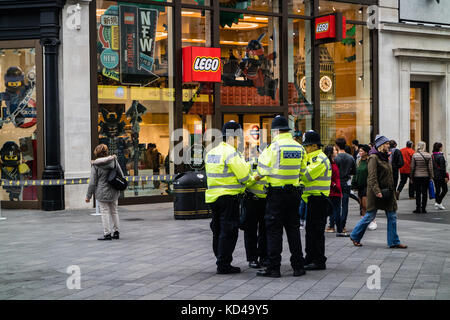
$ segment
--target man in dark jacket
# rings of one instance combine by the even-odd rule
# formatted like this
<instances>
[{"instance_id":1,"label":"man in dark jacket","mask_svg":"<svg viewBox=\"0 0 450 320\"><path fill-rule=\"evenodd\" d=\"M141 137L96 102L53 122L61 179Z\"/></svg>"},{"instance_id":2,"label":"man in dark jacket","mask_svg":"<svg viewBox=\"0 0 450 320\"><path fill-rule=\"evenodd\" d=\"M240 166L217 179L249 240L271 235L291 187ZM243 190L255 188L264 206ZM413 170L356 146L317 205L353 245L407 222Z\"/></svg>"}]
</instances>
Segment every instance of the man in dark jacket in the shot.
<instances>
[{"instance_id":1,"label":"man in dark jacket","mask_svg":"<svg viewBox=\"0 0 450 320\"><path fill-rule=\"evenodd\" d=\"M363 246L360 242L370 222L375 219L378 209L385 210L387 218L387 232L388 246L391 248L397 248L406 249L406 245L401 244L397 232L397 214L396 216L397 204L394 193L395 191L392 170L392 168L389 162L389 154L390 142L386 137L377 135L375 142L376 151L369 156L368 165L367 198L368 197L366 214L358 223L351 234L350 238L355 246Z\"/></svg>"},{"instance_id":2,"label":"man in dark jacket","mask_svg":"<svg viewBox=\"0 0 450 320\"><path fill-rule=\"evenodd\" d=\"M389 162L391 163L393 172L394 185L395 189L393 190L396 190L398 184L399 174L399 170L404 164L404 160L401 151L397 148L397 144L395 140L390 140L390 152ZM396 196L398 200L398 196L396 192Z\"/></svg>"}]
</instances>

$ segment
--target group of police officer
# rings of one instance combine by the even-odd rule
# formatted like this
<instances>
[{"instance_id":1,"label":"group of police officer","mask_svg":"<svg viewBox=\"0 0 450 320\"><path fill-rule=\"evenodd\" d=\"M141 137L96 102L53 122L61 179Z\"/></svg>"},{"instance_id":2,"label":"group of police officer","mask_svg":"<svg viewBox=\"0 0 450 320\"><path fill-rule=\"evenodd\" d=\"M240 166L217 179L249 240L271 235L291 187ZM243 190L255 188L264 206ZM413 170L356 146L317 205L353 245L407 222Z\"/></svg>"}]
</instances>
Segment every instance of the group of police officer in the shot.
<instances>
[{"instance_id":1,"label":"group of police officer","mask_svg":"<svg viewBox=\"0 0 450 320\"><path fill-rule=\"evenodd\" d=\"M306 132L301 145L293 139L287 120L282 116L278 116L273 119L271 128L272 142L261 154L253 168L236 149L239 135L242 135L241 125L233 121L226 123L222 130L223 142L208 152L205 161L208 187L205 196L206 203L210 204L212 211L211 227L213 234L213 250L217 260L217 274L240 273L240 268L231 265L233 252L237 241L239 227L243 228L247 259L251 268L260 269L256 275L267 277L280 277L283 226L285 229L291 254L291 264L294 276L303 276L306 270L322 270L326 268L325 245L324 231L330 208L328 199L330 188L332 171L330 162L323 152L319 134L313 131ZM301 198L307 203L306 244L306 257L303 257L300 234L299 209ZM245 209L245 222L242 221L241 209Z\"/></svg>"}]
</instances>

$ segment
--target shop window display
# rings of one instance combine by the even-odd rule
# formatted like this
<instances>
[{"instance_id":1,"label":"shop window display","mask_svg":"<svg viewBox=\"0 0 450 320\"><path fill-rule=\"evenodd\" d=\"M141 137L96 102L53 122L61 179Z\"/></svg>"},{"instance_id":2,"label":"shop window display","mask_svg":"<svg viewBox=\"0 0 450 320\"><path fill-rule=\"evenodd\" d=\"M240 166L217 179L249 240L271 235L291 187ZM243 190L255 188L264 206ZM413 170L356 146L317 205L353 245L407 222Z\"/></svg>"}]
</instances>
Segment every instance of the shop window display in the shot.
<instances>
[{"instance_id":1,"label":"shop window display","mask_svg":"<svg viewBox=\"0 0 450 320\"><path fill-rule=\"evenodd\" d=\"M334 143L335 138L344 137L348 142L356 139L363 143L369 143L371 132L371 72L370 49L370 31L364 26L347 24L345 37L341 42L320 45L320 77L319 81L320 91L321 136L324 143Z\"/></svg>"},{"instance_id":2,"label":"shop window display","mask_svg":"<svg viewBox=\"0 0 450 320\"><path fill-rule=\"evenodd\" d=\"M169 119L173 119L173 105L174 101L173 78L172 44L170 40L172 32L172 16L170 7L123 2L107 1L97 1L97 15L98 101L98 124L99 142L107 144L111 154L116 154L123 171L130 176L146 176L164 174L170 174L170 167L163 166L170 147L169 127L174 125ZM143 196L167 194L167 183L154 182L132 182L123 193L123 197Z\"/></svg>"},{"instance_id":3,"label":"shop window display","mask_svg":"<svg viewBox=\"0 0 450 320\"><path fill-rule=\"evenodd\" d=\"M184 165L179 165L174 168L176 173L193 170L200 170L204 168L203 155L206 142L204 135L206 130L212 126L212 116L214 113L214 88L213 83L207 82L185 82L183 85L183 127L184 131L183 138L183 153L185 158ZM182 9L182 48L190 46L201 47L211 47L212 43L211 34L212 19L211 12L207 10L199 11L200 10Z\"/></svg>"},{"instance_id":4,"label":"shop window display","mask_svg":"<svg viewBox=\"0 0 450 320\"><path fill-rule=\"evenodd\" d=\"M220 7L225 8L230 8L244 10L260 11L271 12L279 12L279 8L280 2L279 0L219 0ZM229 19L233 19L233 14L222 15L225 16ZM237 23L237 21L234 22Z\"/></svg>"},{"instance_id":5,"label":"shop window display","mask_svg":"<svg viewBox=\"0 0 450 320\"><path fill-rule=\"evenodd\" d=\"M313 111L312 96L312 89L313 91L312 80L311 33L311 22L306 20L296 19L290 19L288 25L289 50L288 85L288 94L289 120L294 122L293 128L297 135L301 134L312 128Z\"/></svg>"},{"instance_id":6,"label":"shop window display","mask_svg":"<svg viewBox=\"0 0 450 320\"><path fill-rule=\"evenodd\" d=\"M35 60L35 48L20 48L18 49L0 49L0 105L1 109L0 128L0 157L1 179L16 180L37 179L37 112L35 79L36 81ZM37 187L21 187L3 186L0 193L2 200L16 201L37 200Z\"/></svg>"},{"instance_id":7,"label":"shop window display","mask_svg":"<svg viewBox=\"0 0 450 320\"><path fill-rule=\"evenodd\" d=\"M227 25L221 18L220 37L220 42L222 58L222 73L221 104L236 106L280 106L279 45L279 27L278 18L240 14L236 22Z\"/></svg>"}]
</instances>

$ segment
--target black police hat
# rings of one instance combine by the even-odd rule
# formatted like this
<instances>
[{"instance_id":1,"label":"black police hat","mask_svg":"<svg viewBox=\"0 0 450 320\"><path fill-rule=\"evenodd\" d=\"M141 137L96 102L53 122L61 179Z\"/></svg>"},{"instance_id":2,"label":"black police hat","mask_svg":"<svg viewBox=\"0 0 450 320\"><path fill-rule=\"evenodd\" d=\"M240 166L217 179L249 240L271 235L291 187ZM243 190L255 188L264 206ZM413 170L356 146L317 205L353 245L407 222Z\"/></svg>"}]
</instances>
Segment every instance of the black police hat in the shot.
<instances>
[{"instance_id":1,"label":"black police hat","mask_svg":"<svg viewBox=\"0 0 450 320\"><path fill-rule=\"evenodd\" d=\"M272 130L276 129L281 130L291 130L291 128L289 127L287 119L284 117L279 115L275 117L272 122L271 127Z\"/></svg>"},{"instance_id":2,"label":"black police hat","mask_svg":"<svg viewBox=\"0 0 450 320\"><path fill-rule=\"evenodd\" d=\"M227 136L235 136L240 135L234 131L238 130L242 130L242 129L239 123L238 123L233 120L229 121L230 122L225 123L222 129L222 134L224 137Z\"/></svg>"},{"instance_id":3,"label":"black police hat","mask_svg":"<svg viewBox=\"0 0 450 320\"><path fill-rule=\"evenodd\" d=\"M317 144L319 147L324 145L321 142L320 135L314 131L312 129L304 134L303 141L302 143L304 146Z\"/></svg>"}]
</instances>

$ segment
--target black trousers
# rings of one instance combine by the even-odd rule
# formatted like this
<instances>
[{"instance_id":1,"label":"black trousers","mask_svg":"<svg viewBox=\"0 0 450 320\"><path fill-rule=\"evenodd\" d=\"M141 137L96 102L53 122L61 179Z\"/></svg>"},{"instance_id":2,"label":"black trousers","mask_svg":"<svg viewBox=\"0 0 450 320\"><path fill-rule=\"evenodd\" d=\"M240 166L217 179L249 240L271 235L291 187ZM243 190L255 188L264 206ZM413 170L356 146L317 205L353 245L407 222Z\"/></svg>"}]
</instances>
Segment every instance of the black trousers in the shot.
<instances>
[{"instance_id":1,"label":"black trousers","mask_svg":"<svg viewBox=\"0 0 450 320\"><path fill-rule=\"evenodd\" d=\"M410 174L408 174L400 173L400 182L398 186L397 191L400 193L403 189L408 179L409 179L409 197L412 198L414 198L415 188L413 184L411 182L411 178L410 180L409 178Z\"/></svg>"},{"instance_id":2,"label":"black trousers","mask_svg":"<svg viewBox=\"0 0 450 320\"><path fill-rule=\"evenodd\" d=\"M302 250L300 234L299 208L300 204L300 193L295 190L277 190L269 189L267 201L265 220L266 224L268 257L269 269L274 270L279 270L281 265L282 242L283 228L285 229L291 255L290 261L293 269L304 269L304 260Z\"/></svg>"},{"instance_id":3,"label":"black trousers","mask_svg":"<svg viewBox=\"0 0 450 320\"><path fill-rule=\"evenodd\" d=\"M399 177L399 168L392 168L393 172L394 186L394 190L398 189L397 188Z\"/></svg>"},{"instance_id":4,"label":"black trousers","mask_svg":"<svg viewBox=\"0 0 450 320\"><path fill-rule=\"evenodd\" d=\"M324 265L327 259L325 256L325 236L324 232L328 213L328 203L323 197L313 196L308 197L307 210L306 231L305 236L306 244L305 253L306 251L305 261L306 264L314 263L320 265Z\"/></svg>"},{"instance_id":5,"label":"black trousers","mask_svg":"<svg viewBox=\"0 0 450 320\"><path fill-rule=\"evenodd\" d=\"M431 180L427 177L415 177L413 181L414 181L415 190L416 194L416 208L420 208L424 209L425 208L427 204L429 182Z\"/></svg>"},{"instance_id":6,"label":"black trousers","mask_svg":"<svg viewBox=\"0 0 450 320\"><path fill-rule=\"evenodd\" d=\"M446 181L445 183L445 179L434 179L435 190L436 196L436 202L439 204L441 204L443 199L447 193L448 191L448 187Z\"/></svg>"},{"instance_id":7,"label":"black trousers","mask_svg":"<svg viewBox=\"0 0 450 320\"><path fill-rule=\"evenodd\" d=\"M258 259L263 260L267 258L267 238L265 222L264 218L266 209L267 202L265 198L254 198L250 196L245 198L244 203L247 217L244 232L244 239L247 261L257 261Z\"/></svg>"},{"instance_id":8,"label":"black trousers","mask_svg":"<svg viewBox=\"0 0 450 320\"><path fill-rule=\"evenodd\" d=\"M230 267L232 260L232 255L234 251L238 237L239 215L239 200L238 196L232 196L226 195L218 198L215 202L210 204L212 212L212 219L210 226L213 233L213 250L217 260L216 263L219 269Z\"/></svg>"}]
</instances>

